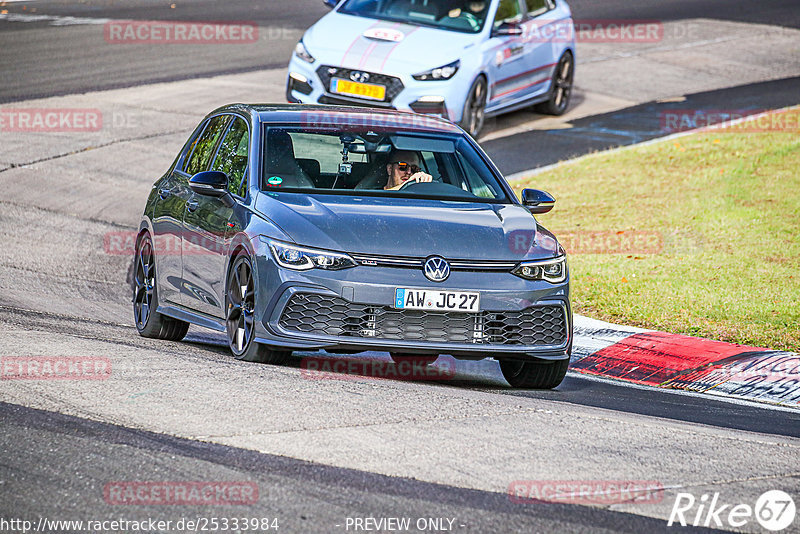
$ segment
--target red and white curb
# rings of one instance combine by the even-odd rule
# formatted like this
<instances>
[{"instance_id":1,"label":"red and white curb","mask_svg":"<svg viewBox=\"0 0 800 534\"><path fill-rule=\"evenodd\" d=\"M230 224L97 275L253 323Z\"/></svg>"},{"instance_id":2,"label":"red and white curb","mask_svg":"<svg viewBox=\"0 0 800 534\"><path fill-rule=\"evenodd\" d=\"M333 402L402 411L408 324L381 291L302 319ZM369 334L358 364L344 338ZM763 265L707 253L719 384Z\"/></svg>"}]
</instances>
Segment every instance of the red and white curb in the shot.
<instances>
[{"instance_id":1,"label":"red and white curb","mask_svg":"<svg viewBox=\"0 0 800 534\"><path fill-rule=\"evenodd\" d=\"M580 373L619 380L640 385L702 393L796 408L800 408L800 354L792 353L617 325L575 315L574 340L570 369Z\"/></svg>"}]
</instances>

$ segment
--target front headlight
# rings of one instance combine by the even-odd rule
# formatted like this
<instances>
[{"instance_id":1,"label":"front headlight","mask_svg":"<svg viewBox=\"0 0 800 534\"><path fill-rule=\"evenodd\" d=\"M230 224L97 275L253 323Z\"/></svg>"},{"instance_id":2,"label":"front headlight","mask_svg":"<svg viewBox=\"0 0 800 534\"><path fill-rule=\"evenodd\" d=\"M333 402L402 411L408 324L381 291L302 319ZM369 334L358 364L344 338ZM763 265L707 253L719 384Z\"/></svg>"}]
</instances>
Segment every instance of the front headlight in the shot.
<instances>
[{"instance_id":1,"label":"front headlight","mask_svg":"<svg viewBox=\"0 0 800 534\"><path fill-rule=\"evenodd\" d=\"M267 243L276 262L282 267L290 269L303 271L316 268L327 270L339 270L354 267L358 264L346 254L304 247L273 240L262 236L262 241Z\"/></svg>"},{"instance_id":2,"label":"front headlight","mask_svg":"<svg viewBox=\"0 0 800 534\"><path fill-rule=\"evenodd\" d=\"M566 278L567 274L567 260L565 255L553 259L520 263L512 272L514 274L522 278L529 280L544 280L554 284L563 282Z\"/></svg>"},{"instance_id":3,"label":"front headlight","mask_svg":"<svg viewBox=\"0 0 800 534\"><path fill-rule=\"evenodd\" d=\"M295 48L295 54L301 59L309 63L314 63L315 59L308 51L304 44L302 38L297 44Z\"/></svg>"},{"instance_id":4,"label":"front headlight","mask_svg":"<svg viewBox=\"0 0 800 534\"><path fill-rule=\"evenodd\" d=\"M460 67L460 60L456 60L450 64L413 75L413 79L420 81L434 81L447 80L453 77Z\"/></svg>"}]
</instances>

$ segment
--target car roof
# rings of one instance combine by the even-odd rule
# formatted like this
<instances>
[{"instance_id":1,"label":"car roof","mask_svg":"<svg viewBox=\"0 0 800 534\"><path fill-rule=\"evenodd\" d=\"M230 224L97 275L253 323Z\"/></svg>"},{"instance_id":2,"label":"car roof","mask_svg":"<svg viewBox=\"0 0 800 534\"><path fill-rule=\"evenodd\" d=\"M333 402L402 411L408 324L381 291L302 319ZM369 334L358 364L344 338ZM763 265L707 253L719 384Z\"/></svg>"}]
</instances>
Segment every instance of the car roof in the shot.
<instances>
[{"instance_id":1,"label":"car roof","mask_svg":"<svg viewBox=\"0 0 800 534\"><path fill-rule=\"evenodd\" d=\"M439 117L400 111L344 106L293 104L232 104L216 109L213 113L237 111L256 117L263 123L296 124L302 126L317 126L323 128L334 126L339 128L350 127L360 127L376 129L404 130L435 133L464 134L462 130L454 124Z\"/></svg>"}]
</instances>

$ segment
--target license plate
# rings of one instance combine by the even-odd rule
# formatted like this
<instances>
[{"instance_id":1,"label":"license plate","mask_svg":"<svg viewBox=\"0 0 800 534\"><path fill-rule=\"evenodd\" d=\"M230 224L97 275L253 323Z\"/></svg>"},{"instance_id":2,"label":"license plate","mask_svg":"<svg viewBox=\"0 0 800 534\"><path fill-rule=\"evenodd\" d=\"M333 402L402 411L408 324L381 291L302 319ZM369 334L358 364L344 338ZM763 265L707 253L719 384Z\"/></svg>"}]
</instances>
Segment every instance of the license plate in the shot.
<instances>
[{"instance_id":1,"label":"license plate","mask_svg":"<svg viewBox=\"0 0 800 534\"><path fill-rule=\"evenodd\" d=\"M334 78L331 83L331 92L352 96L362 97L367 99L384 101L386 93L386 88L380 85L360 83L342 79Z\"/></svg>"},{"instance_id":2,"label":"license plate","mask_svg":"<svg viewBox=\"0 0 800 534\"><path fill-rule=\"evenodd\" d=\"M480 312L480 292L464 292L422 289L397 288L395 298L395 309L407 309L462 312Z\"/></svg>"}]
</instances>

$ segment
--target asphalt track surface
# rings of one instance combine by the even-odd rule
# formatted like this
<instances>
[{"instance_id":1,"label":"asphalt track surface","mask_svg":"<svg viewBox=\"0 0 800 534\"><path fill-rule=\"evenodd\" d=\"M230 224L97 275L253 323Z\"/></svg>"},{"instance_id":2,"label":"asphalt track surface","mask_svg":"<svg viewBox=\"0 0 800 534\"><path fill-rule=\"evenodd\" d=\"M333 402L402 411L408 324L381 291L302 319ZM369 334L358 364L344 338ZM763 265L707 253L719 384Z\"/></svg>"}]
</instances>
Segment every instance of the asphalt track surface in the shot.
<instances>
[{"instance_id":1,"label":"asphalt track surface","mask_svg":"<svg viewBox=\"0 0 800 534\"><path fill-rule=\"evenodd\" d=\"M612 112L578 119L570 121L571 128L547 130L533 130L482 142L483 147L506 176L534 168L552 164L596 151L640 143L675 133L665 128L664 117L672 111L691 116L694 111L722 109L735 110L744 115L797 105L800 101L800 76L686 95L684 100L676 102L651 102Z\"/></svg>"},{"instance_id":2,"label":"asphalt track surface","mask_svg":"<svg viewBox=\"0 0 800 534\"><path fill-rule=\"evenodd\" d=\"M78 239L123 225L104 225L109 213L75 217L71 210L83 200L66 193L63 209L0 202L0 242L4 251L0 268L0 323L5 331L0 347L43 352L107 350L110 345L143 368L135 378L153 387L130 394L160 412L176 411L175 429L201 418L224 425L235 407L253 417L252 425L263 425L246 394L248 386L261 402L274 387L277 402L295 408L305 398L309 405L287 414L268 406L262 412L285 419L313 420L336 414L330 425L352 423L351 438L333 449L363 447L365 463L401 437L375 423L358 424L363 414L335 413L336 402L348 407L357 399L367 399L364 410L390 414L393 406L419 447L420 463L462 455L474 459L454 468L468 476L494 464L500 472L507 459L490 448L499 427L483 426L478 418L463 433L471 440L444 451L425 448L446 438L416 430L437 420L442 400L456 418L459 410L490 410L488 398L526 410L557 411L546 420L513 422L534 446L529 459L539 477L556 479L564 473L645 462L654 473L677 469L730 473L739 463L747 477L765 476L796 495L800 482L790 459L800 433L800 415L747 403L736 403L594 380L571 373L555 392L511 391L490 365L461 366L456 380L448 383L397 384L356 381L338 389L326 383L312 388L300 378L298 359L279 369L231 362L221 338L193 329L184 343L165 343L139 338L129 319L124 258L108 258L102 266L79 254L64 228L72 228ZM108 519L122 512L102 499L103 485L114 480L252 480L258 483L262 498L250 508L236 508L235 516L281 517L282 532L337 532L347 516L457 517L463 532L656 532L670 530L664 520L607 508L557 504L513 504L503 492L467 488L454 482L436 483L417 477L380 474L374 469L336 466L337 461L307 461L280 454L257 453L269 446L233 446L177 437L166 430L148 431L141 413L138 426L104 412L114 396L93 401L84 390L65 400L52 390L32 386L13 391L14 398L29 398L32 405L58 406L79 417L0 402L0 513L0 517L48 517L52 519ZM0 86L0 101L255 69L283 65L289 38L249 51L231 61L213 63L185 47L171 52L110 46L94 50L85 26L53 29L44 22L11 25L0 21L0 60L5 81ZM765 108L797 104L798 78L689 95L683 103L639 105L624 111L576 120L570 130L525 133L485 144L507 173L525 169L595 149L647 139L659 134L655 118L663 109L698 107ZM300 31L326 11L319 0L293 2L193 2L172 11L164 2L33 2L26 5L48 15L102 18L206 20L255 20L260 26ZM721 1L572 2L576 17L673 20L706 17L798 27L800 16L794 2L751 2ZM230 509L146 507L124 507L124 517L177 519L183 515L231 515ZM230 395L204 410L196 394L179 388L230 388ZM713 489L754 482L738 474L703 479ZM540 146L535 161L518 159L517 153L533 142ZM51 245L30 256L30 235ZM427 479L446 480L444 465L423 473ZM367 450L369 424L376 424L374 451ZM619 429L634 428L626 437L638 437L634 444L623 442ZM492 450L478 461L472 445ZM311 448L296 457L325 457ZM5 9L19 13L23 4L9 4ZM1 390L0 401L11 399L11 390ZM569 454L574 448L588 453L578 458ZM245 444L248 423L237 437ZM442 428L458 429L445 418ZM773 488L768 480L760 491Z\"/></svg>"},{"instance_id":3,"label":"asphalt track surface","mask_svg":"<svg viewBox=\"0 0 800 534\"><path fill-rule=\"evenodd\" d=\"M0 441L5 449L18 451L4 458L2 475L6 484L15 486L16 494L3 494L2 515L29 518L35 523L38 517L60 520L121 517L131 521L151 519L177 521L187 513L162 506L137 506L122 513L104 499L98 489L124 473L137 473L141 480L175 480L194 472L202 480L254 481L259 487L259 503L237 507L235 517L279 518L280 532L343 532L346 517L369 516L377 517L456 518L452 530L459 532L668 532L666 523L657 519L584 506L546 503L514 504L504 495L315 464L299 460L156 434L13 405L0 402L0 420L4 421ZM187 516L231 517L230 507L218 506L191 511ZM21 441L27 443L23 451L16 444Z\"/></svg>"}]
</instances>

